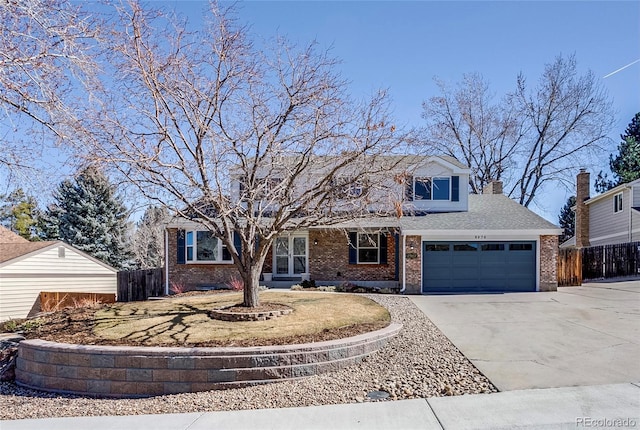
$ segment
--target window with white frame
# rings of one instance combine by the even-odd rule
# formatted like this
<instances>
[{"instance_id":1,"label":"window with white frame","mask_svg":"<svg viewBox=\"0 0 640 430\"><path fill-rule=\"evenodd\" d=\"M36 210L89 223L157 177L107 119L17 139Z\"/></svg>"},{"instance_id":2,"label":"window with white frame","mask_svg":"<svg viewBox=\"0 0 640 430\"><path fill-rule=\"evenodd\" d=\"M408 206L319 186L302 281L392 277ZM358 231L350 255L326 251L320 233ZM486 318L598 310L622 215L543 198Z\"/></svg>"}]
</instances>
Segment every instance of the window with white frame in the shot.
<instances>
[{"instance_id":1,"label":"window with white frame","mask_svg":"<svg viewBox=\"0 0 640 430\"><path fill-rule=\"evenodd\" d=\"M614 213L621 212L623 209L623 193L619 193L615 195L614 196Z\"/></svg>"},{"instance_id":2,"label":"window with white frame","mask_svg":"<svg viewBox=\"0 0 640 430\"><path fill-rule=\"evenodd\" d=\"M447 201L451 199L451 177L416 177L414 180L413 198L415 201L420 200L436 200Z\"/></svg>"},{"instance_id":3,"label":"window with white frame","mask_svg":"<svg viewBox=\"0 0 640 430\"><path fill-rule=\"evenodd\" d=\"M378 233L358 233L357 246L358 264L379 264L380 260L380 239Z\"/></svg>"},{"instance_id":4,"label":"window with white frame","mask_svg":"<svg viewBox=\"0 0 640 430\"><path fill-rule=\"evenodd\" d=\"M223 262L228 263L232 262L231 255L225 245L218 238L214 237L210 231L187 231L185 239L186 262L196 262L219 263Z\"/></svg>"}]
</instances>

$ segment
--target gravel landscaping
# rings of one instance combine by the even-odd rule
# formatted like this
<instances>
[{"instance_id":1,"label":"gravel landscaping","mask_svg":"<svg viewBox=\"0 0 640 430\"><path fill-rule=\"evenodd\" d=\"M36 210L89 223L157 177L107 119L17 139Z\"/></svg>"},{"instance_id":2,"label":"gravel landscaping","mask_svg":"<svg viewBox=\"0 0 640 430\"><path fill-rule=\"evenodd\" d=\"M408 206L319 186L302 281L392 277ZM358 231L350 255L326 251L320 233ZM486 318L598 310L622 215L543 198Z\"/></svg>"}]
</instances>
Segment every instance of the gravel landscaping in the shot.
<instances>
[{"instance_id":1,"label":"gravel landscaping","mask_svg":"<svg viewBox=\"0 0 640 430\"><path fill-rule=\"evenodd\" d=\"M497 392L496 388L482 375L408 298L400 296L367 295L389 309L393 321L404 325L402 331L383 348L365 359L361 364L338 371L299 380L228 390L162 396L139 399L101 399L46 393L21 388L12 383L0 383L0 420L15 419L99 415L125 415L200 412L210 411L291 407L371 401L366 394L378 390L390 393L389 400Z\"/></svg>"}]
</instances>

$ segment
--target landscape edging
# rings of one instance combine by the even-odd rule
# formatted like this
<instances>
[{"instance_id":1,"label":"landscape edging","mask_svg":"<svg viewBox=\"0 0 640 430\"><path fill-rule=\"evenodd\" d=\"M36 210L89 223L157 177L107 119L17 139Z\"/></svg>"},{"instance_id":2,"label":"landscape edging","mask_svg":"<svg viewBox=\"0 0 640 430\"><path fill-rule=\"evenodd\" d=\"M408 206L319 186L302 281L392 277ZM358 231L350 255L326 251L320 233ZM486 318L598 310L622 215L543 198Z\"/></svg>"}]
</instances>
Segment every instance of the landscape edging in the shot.
<instances>
[{"instance_id":1,"label":"landscape edging","mask_svg":"<svg viewBox=\"0 0 640 430\"><path fill-rule=\"evenodd\" d=\"M313 343L254 347L222 347L218 348L196 347L191 348L171 347L109 346L66 344L35 339L20 341L16 366L16 383L22 386L44 391L108 397L141 397L229 388L300 378L335 370L361 362L363 358L382 347L401 330L402 324L393 323L382 329L347 338Z\"/></svg>"}]
</instances>

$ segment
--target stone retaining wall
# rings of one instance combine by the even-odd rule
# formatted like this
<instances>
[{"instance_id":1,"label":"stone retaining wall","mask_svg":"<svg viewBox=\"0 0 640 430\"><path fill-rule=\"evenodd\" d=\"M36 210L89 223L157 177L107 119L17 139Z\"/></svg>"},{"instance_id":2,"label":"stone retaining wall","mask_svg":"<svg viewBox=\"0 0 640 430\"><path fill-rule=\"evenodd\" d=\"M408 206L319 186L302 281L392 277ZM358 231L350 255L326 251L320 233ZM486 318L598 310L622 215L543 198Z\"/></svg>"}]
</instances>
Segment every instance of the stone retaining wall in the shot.
<instances>
[{"instance_id":1,"label":"stone retaining wall","mask_svg":"<svg viewBox=\"0 0 640 430\"><path fill-rule=\"evenodd\" d=\"M384 329L344 339L306 344L258 347L188 348L106 346L65 344L39 340L25 340L20 343L16 368L16 381L19 385L45 391L72 393L95 396L120 397L140 397L229 388L299 378L327 372L360 362L363 358L385 345L389 339L398 333L402 325L393 323Z\"/></svg>"}]
</instances>

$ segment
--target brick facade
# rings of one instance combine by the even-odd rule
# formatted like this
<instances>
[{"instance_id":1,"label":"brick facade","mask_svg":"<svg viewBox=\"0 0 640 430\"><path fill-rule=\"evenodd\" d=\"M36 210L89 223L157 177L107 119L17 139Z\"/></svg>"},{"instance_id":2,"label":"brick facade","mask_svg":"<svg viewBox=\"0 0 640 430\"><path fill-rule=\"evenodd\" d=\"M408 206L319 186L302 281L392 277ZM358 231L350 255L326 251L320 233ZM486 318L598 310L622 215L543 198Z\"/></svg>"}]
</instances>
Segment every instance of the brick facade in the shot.
<instances>
[{"instance_id":1,"label":"brick facade","mask_svg":"<svg viewBox=\"0 0 640 430\"><path fill-rule=\"evenodd\" d=\"M575 245L577 248L588 247L590 246L589 237L589 208L584 202L590 198L590 174L585 169L581 169L576 179L576 199L575 222Z\"/></svg>"},{"instance_id":2,"label":"brick facade","mask_svg":"<svg viewBox=\"0 0 640 430\"><path fill-rule=\"evenodd\" d=\"M406 278L405 276L406 287L405 292L408 294L421 294L422 286L422 278L421 280L422 272L422 257L421 259L422 242L420 236L407 236L406 239L405 249L406 261Z\"/></svg>"},{"instance_id":3,"label":"brick facade","mask_svg":"<svg viewBox=\"0 0 640 430\"><path fill-rule=\"evenodd\" d=\"M220 286L224 285L234 278L240 278L235 265L229 264L177 264L177 229L168 229L168 247L169 277L170 285L175 284L184 286L187 290L192 290L202 286L212 286L216 285Z\"/></svg>"},{"instance_id":4,"label":"brick facade","mask_svg":"<svg viewBox=\"0 0 640 430\"><path fill-rule=\"evenodd\" d=\"M403 278L403 265L401 259L396 272L396 252L395 235L387 233L387 264L349 264L349 245L348 236L345 231L335 229L319 230L309 230L309 265L310 279L338 284L345 282L397 282L401 287ZM172 283L182 284L190 290L205 285L225 285L231 278L239 276L235 267L228 264L177 264L177 229L169 229L169 278ZM558 236L540 236L539 291L557 291L557 277ZM422 242L420 236L407 236L405 250L406 260L405 293L410 294L420 294L422 287ZM263 272L268 273L272 270L271 251L266 259Z\"/></svg>"},{"instance_id":5,"label":"brick facade","mask_svg":"<svg viewBox=\"0 0 640 430\"><path fill-rule=\"evenodd\" d=\"M349 241L346 231L335 230L310 230L309 235L309 267L311 279L323 281L334 281L338 283L349 281L357 283L359 281L396 281L395 252L396 245L393 234L387 234L387 264L349 264Z\"/></svg>"},{"instance_id":6,"label":"brick facade","mask_svg":"<svg viewBox=\"0 0 640 430\"><path fill-rule=\"evenodd\" d=\"M558 236L540 236L540 254L539 291L556 291L558 286L558 280L557 265L559 240Z\"/></svg>"}]
</instances>

